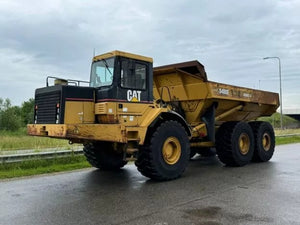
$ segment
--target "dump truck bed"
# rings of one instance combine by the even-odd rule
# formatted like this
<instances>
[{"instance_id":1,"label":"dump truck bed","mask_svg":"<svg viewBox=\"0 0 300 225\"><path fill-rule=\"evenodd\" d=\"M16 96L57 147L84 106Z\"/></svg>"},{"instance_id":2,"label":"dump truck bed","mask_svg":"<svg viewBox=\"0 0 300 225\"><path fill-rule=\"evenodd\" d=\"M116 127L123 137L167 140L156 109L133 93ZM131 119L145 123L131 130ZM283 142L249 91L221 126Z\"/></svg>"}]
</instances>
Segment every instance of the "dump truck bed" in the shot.
<instances>
[{"instance_id":1,"label":"dump truck bed","mask_svg":"<svg viewBox=\"0 0 300 225\"><path fill-rule=\"evenodd\" d=\"M181 63L154 68L154 96L156 99L160 99L172 105L176 108L182 111L184 116L189 123L195 126L201 122L201 118L208 108L215 104L216 108L215 115L218 121L247 121L254 120L261 116L270 116L275 112L279 105L279 97L277 93L268 92L209 81L207 78L205 70L203 65L197 61L190 61L192 62ZM225 116L223 114L233 109L237 109Z\"/></svg>"}]
</instances>

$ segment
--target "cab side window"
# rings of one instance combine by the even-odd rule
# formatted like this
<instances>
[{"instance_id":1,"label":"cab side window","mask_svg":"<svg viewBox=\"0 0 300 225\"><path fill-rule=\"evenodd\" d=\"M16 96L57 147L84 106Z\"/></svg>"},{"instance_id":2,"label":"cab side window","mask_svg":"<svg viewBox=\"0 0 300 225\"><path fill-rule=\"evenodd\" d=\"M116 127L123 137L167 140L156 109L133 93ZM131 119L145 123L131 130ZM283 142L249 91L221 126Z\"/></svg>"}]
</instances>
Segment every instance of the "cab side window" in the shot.
<instances>
[{"instance_id":1,"label":"cab side window","mask_svg":"<svg viewBox=\"0 0 300 225\"><path fill-rule=\"evenodd\" d=\"M146 90L146 69L147 71L146 65L145 65L141 63L135 62L132 60L122 60L121 65L121 87L125 88Z\"/></svg>"}]
</instances>

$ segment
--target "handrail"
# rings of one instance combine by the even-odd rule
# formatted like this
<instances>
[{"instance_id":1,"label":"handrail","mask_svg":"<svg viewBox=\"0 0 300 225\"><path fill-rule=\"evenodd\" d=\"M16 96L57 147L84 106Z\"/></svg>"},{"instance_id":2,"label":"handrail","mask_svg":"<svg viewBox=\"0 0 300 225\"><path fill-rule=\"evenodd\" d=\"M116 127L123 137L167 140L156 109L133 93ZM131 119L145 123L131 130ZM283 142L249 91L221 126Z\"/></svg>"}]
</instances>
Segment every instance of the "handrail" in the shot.
<instances>
[{"instance_id":1,"label":"handrail","mask_svg":"<svg viewBox=\"0 0 300 225\"><path fill-rule=\"evenodd\" d=\"M47 76L46 80L46 84L47 88L49 85L49 81L50 77L52 79L62 80L67 82L67 84L72 83L74 83L76 87L77 86L80 86L80 83L88 83L88 84L91 82L87 81L79 80L67 79L51 76Z\"/></svg>"}]
</instances>

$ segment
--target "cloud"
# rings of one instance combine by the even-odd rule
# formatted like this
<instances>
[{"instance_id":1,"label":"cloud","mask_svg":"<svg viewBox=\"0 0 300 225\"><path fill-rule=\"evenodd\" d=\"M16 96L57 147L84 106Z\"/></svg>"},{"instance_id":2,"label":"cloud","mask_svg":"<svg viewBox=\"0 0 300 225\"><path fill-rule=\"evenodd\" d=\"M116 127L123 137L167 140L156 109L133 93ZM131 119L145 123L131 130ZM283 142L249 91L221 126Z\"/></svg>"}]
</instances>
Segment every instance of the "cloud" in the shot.
<instances>
[{"instance_id":1,"label":"cloud","mask_svg":"<svg viewBox=\"0 0 300 225\"><path fill-rule=\"evenodd\" d=\"M278 80L269 80L278 77L278 68L275 61L261 59L266 56L279 56L282 60L282 77L293 75L294 83L284 79L284 101L294 106L300 96L289 94L295 92L299 83L300 29L300 18L298 10L300 6L300 1L291 1L255 0L250 2L233 0L223 1L214 0L194 1L169 0L165 1L142 1L120 0L88 2L79 0L53 1L32 1L2 0L0 7L0 28L1 32L0 41L0 75L1 79L0 90L0 97L8 97L12 99L14 104L18 104L32 96L35 88L43 86L46 75L55 75L84 80L89 79L90 63L94 48L98 54L117 49L153 57L155 66L197 59L205 65L210 80L254 88L258 88L259 84L266 90L278 92ZM21 91L13 90L10 85L12 81Z\"/></svg>"}]
</instances>

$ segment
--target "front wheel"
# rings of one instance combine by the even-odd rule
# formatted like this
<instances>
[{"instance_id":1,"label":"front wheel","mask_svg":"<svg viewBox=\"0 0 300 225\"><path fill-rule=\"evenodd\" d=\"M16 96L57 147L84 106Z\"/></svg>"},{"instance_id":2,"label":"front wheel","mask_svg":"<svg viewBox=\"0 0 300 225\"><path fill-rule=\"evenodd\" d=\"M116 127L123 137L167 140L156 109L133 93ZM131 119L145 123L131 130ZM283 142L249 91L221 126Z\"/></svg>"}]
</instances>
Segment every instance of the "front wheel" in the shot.
<instances>
[{"instance_id":1,"label":"front wheel","mask_svg":"<svg viewBox=\"0 0 300 225\"><path fill-rule=\"evenodd\" d=\"M138 155L137 161L135 163L138 169L143 175L155 180L169 180L174 179L180 176L185 170L187 166L190 157L190 153L189 142L188 136L183 126L179 123L175 121L166 121L159 126L154 133L150 134L151 136L148 144L146 144L140 148Z\"/></svg>"}]
</instances>

